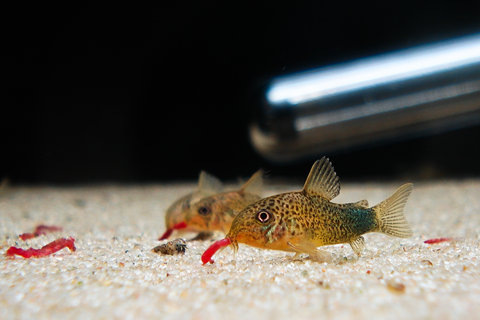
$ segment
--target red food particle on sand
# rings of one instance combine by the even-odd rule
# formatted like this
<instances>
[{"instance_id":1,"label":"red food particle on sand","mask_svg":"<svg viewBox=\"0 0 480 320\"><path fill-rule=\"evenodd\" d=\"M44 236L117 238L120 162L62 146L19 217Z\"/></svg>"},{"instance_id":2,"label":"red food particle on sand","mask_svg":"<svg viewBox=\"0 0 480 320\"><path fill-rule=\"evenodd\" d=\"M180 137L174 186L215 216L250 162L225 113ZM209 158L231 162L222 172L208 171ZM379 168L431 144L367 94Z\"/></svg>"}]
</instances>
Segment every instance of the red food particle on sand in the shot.
<instances>
[{"instance_id":1,"label":"red food particle on sand","mask_svg":"<svg viewBox=\"0 0 480 320\"><path fill-rule=\"evenodd\" d=\"M158 240L162 240L167 239L171 235L174 230L183 229L187 227L187 225L185 222L182 222L178 223L171 228L168 228L164 233Z\"/></svg>"},{"instance_id":2,"label":"red food particle on sand","mask_svg":"<svg viewBox=\"0 0 480 320\"><path fill-rule=\"evenodd\" d=\"M437 238L431 239L424 241L424 243L429 244L434 244L444 242L451 241L452 239L453 238L449 238L443 237L445 238Z\"/></svg>"},{"instance_id":3,"label":"red food particle on sand","mask_svg":"<svg viewBox=\"0 0 480 320\"><path fill-rule=\"evenodd\" d=\"M213 243L203 254L201 258L202 262L204 265L209 262L213 264L215 262L210 258L222 247L223 247L227 246L231 244L231 240L228 238L224 238Z\"/></svg>"},{"instance_id":4,"label":"red food particle on sand","mask_svg":"<svg viewBox=\"0 0 480 320\"><path fill-rule=\"evenodd\" d=\"M71 237L67 238L61 238L54 241L46 245L39 249L32 249L34 248L27 249L23 249L11 246L6 253L7 256L19 255L25 258L38 257L42 257L47 256L56 252L66 247L67 247L72 251L76 250L74 243L75 239Z\"/></svg>"},{"instance_id":5,"label":"red food particle on sand","mask_svg":"<svg viewBox=\"0 0 480 320\"><path fill-rule=\"evenodd\" d=\"M35 228L35 229L33 233L24 233L20 235L19 234L20 239L25 240L37 237L41 235L45 235L46 233L51 232L61 231L62 227L55 226L39 225Z\"/></svg>"}]
</instances>

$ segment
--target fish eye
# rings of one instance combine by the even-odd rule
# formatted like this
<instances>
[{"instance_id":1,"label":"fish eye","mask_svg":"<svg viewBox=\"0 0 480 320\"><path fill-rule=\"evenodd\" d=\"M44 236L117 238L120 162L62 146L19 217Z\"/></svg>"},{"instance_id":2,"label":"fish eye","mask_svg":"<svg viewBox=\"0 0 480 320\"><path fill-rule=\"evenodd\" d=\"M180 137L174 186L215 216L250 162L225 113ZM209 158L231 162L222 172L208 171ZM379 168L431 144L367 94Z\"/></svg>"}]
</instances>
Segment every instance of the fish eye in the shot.
<instances>
[{"instance_id":1,"label":"fish eye","mask_svg":"<svg viewBox=\"0 0 480 320\"><path fill-rule=\"evenodd\" d=\"M198 213L201 215L206 215L210 213L210 208L206 206L202 206L198 208Z\"/></svg>"},{"instance_id":2,"label":"fish eye","mask_svg":"<svg viewBox=\"0 0 480 320\"><path fill-rule=\"evenodd\" d=\"M257 218L260 222L264 223L268 221L271 217L271 215L268 211L264 210L260 210L257 214Z\"/></svg>"}]
</instances>

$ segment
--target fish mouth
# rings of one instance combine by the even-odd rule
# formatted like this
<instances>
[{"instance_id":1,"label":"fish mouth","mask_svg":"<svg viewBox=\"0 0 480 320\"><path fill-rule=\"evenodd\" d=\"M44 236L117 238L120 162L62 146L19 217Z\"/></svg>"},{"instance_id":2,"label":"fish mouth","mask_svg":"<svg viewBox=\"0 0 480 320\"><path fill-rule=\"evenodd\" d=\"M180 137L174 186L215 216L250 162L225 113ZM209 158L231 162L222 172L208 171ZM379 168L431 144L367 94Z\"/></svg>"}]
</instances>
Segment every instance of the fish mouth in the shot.
<instances>
[{"instance_id":1,"label":"fish mouth","mask_svg":"<svg viewBox=\"0 0 480 320\"><path fill-rule=\"evenodd\" d=\"M171 234L172 234L174 230L184 229L188 227L187 226L186 222L182 221L182 222L176 224L172 227L167 229L163 234L158 240L163 240L169 238Z\"/></svg>"},{"instance_id":2,"label":"fish mouth","mask_svg":"<svg viewBox=\"0 0 480 320\"><path fill-rule=\"evenodd\" d=\"M234 249L235 253L238 249L238 245L236 241L233 241L228 237L225 238L217 241L212 244L202 255L201 260L203 264L204 265L209 262L213 265L214 262L211 258L218 250L226 247L230 245L232 245Z\"/></svg>"}]
</instances>

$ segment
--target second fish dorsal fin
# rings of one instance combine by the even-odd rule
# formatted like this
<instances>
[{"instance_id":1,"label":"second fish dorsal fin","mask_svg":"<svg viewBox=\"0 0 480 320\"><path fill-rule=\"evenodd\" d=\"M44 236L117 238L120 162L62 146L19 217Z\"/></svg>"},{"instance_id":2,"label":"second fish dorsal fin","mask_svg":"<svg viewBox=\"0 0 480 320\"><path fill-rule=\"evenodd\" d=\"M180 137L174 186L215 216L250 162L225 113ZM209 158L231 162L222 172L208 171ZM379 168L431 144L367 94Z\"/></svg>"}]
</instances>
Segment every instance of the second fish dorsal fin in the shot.
<instances>
[{"instance_id":1,"label":"second fish dorsal fin","mask_svg":"<svg viewBox=\"0 0 480 320\"><path fill-rule=\"evenodd\" d=\"M222 183L219 179L212 175L202 170L199 175L199 178L196 193L199 193L205 196L213 195L222 191L223 187Z\"/></svg>"},{"instance_id":2,"label":"second fish dorsal fin","mask_svg":"<svg viewBox=\"0 0 480 320\"><path fill-rule=\"evenodd\" d=\"M242 185L241 190L244 192L253 194L257 194L257 195L261 193L263 188L263 170L257 170L249 179L249 180Z\"/></svg>"},{"instance_id":3,"label":"second fish dorsal fin","mask_svg":"<svg viewBox=\"0 0 480 320\"><path fill-rule=\"evenodd\" d=\"M202 170L199 175L198 184L196 190L192 193L191 200L191 204L195 203L203 198L208 197L223 191L223 185L219 179L212 175Z\"/></svg>"},{"instance_id":4,"label":"second fish dorsal fin","mask_svg":"<svg viewBox=\"0 0 480 320\"><path fill-rule=\"evenodd\" d=\"M303 190L305 193L311 196L320 196L328 200L332 200L334 198L339 194L340 190L339 178L336 174L332 165L328 158L322 157L321 159L316 161L312 167L304 185Z\"/></svg>"}]
</instances>

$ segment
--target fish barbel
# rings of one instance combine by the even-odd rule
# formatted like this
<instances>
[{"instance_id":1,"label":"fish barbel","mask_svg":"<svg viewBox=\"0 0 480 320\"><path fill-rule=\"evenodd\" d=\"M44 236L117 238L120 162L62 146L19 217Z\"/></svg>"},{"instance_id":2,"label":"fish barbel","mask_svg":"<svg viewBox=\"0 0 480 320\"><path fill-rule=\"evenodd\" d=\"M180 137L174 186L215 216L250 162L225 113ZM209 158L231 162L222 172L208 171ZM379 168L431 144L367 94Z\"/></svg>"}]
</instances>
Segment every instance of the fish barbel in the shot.
<instances>
[{"instance_id":1,"label":"fish barbel","mask_svg":"<svg viewBox=\"0 0 480 320\"><path fill-rule=\"evenodd\" d=\"M294 252L298 255L304 253L308 254L312 259L319 261L330 261L330 254L317 248L321 246L344 243L348 243L359 257L365 246L363 234L371 232L378 232L393 236L404 238L411 236L412 232L403 214L404 207L413 188L413 184L409 183L403 185L389 198L372 207L368 206L367 200L363 200L353 203L340 204L331 202L340 192L339 180L330 161L324 157L313 164L302 191L283 193L262 199L248 206L237 215L225 239L220 240L207 249L202 257L202 263L212 262L211 257L219 248L231 245L236 253L239 243L261 248Z\"/></svg>"}]
</instances>

